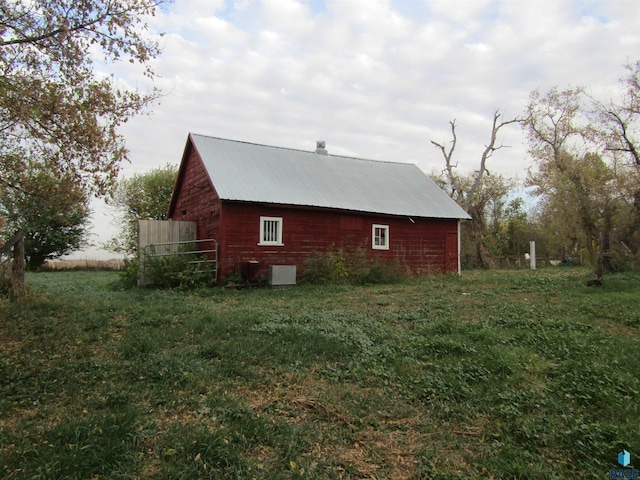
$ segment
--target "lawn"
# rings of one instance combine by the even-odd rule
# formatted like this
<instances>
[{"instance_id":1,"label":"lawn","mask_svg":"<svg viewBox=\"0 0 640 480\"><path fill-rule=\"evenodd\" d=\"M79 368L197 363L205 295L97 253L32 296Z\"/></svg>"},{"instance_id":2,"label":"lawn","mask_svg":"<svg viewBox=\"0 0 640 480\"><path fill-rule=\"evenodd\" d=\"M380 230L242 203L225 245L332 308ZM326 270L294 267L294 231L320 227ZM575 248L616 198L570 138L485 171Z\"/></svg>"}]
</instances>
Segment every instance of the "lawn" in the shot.
<instances>
[{"instance_id":1,"label":"lawn","mask_svg":"<svg viewBox=\"0 0 640 480\"><path fill-rule=\"evenodd\" d=\"M640 450L640 274L618 274L605 278L604 287L586 288L587 271L579 268L549 268L539 271L479 271L377 286L301 286L285 289L205 289L192 291L125 289L119 286L117 272L49 272L28 275L29 299L16 303L0 297L0 476L5 479L134 479L205 479L374 478L378 479L461 478L609 478L610 469L621 469L616 454L625 448L638 469Z\"/></svg>"}]
</instances>

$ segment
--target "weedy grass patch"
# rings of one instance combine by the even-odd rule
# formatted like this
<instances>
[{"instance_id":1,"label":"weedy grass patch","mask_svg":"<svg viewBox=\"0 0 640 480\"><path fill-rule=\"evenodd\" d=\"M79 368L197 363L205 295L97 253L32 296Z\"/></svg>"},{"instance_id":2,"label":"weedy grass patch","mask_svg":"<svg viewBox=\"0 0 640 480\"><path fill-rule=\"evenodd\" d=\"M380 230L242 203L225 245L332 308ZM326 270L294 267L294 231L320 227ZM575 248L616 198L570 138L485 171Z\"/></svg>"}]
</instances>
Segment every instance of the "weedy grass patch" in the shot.
<instances>
[{"instance_id":1,"label":"weedy grass patch","mask_svg":"<svg viewBox=\"0 0 640 480\"><path fill-rule=\"evenodd\" d=\"M625 448L635 460L640 453L640 275L627 273L608 276L601 288L586 288L587 271L576 267L538 271L471 271L458 276L424 278L386 285L306 285L280 290L206 288L187 291L171 290L123 289L115 272L48 272L28 274L29 298L18 301L0 300L0 467L3 478L194 478L346 478L412 479L431 478L603 478L616 466L617 452Z\"/></svg>"}]
</instances>

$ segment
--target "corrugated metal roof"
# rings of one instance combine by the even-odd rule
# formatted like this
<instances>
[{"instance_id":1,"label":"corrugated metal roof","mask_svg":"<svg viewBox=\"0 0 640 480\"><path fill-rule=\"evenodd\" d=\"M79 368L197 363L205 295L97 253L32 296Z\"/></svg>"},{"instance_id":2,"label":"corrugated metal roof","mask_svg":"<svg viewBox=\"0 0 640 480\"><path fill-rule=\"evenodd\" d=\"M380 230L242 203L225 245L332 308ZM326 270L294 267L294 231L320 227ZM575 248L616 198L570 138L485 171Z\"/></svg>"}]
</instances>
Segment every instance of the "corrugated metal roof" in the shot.
<instances>
[{"instance_id":1,"label":"corrugated metal roof","mask_svg":"<svg viewBox=\"0 0 640 480\"><path fill-rule=\"evenodd\" d=\"M411 164L370 160L261 145L194 134L189 135L200 156L221 199L331 208L374 213L420 217L469 219L467 213L415 165Z\"/></svg>"}]
</instances>

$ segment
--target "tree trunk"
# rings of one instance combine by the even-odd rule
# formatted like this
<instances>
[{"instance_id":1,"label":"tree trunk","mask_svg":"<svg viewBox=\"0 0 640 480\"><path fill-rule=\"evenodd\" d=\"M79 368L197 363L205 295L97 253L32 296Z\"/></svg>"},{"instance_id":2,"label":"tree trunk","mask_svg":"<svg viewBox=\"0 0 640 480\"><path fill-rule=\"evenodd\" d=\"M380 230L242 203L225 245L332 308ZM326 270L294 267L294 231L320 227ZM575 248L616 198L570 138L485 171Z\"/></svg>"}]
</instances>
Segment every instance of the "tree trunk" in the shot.
<instances>
[{"instance_id":1,"label":"tree trunk","mask_svg":"<svg viewBox=\"0 0 640 480\"><path fill-rule=\"evenodd\" d=\"M623 240L627 248L635 255L640 252L640 189L634 190L633 199L633 207L631 215L631 219L625 232L624 231Z\"/></svg>"},{"instance_id":2,"label":"tree trunk","mask_svg":"<svg viewBox=\"0 0 640 480\"><path fill-rule=\"evenodd\" d=\"M601 246L600 244L602 263L602 269L604 273L612 273L612 257L610 241L611 233L613 230L613 213L614 215L613 207L607 202L603 213L604 219L604 225L602 235Z\"/></svg>"},{"instance_id":3,"label":"tree trunk","mask_svg":"<svg viewBox=\"0 0 640 480\"><path fill-rule=\"evenodd\" d=\"M587 238L586 246L589 257L589 261L590 265L597 265L599 258L599 249L600 251L599 245L594 247L594 243L599 243L597 236L589 235Z\"/></svg>"},{"instance_id":4,"label":"tree trunk","mask_svg":"<svg viewBox=\"0 0 640 480\"><path fill-rule=\"evenodd\" d=\"M471 234L475 244L477 260L481 267L486 268L495 268L495 262L491 254L484 243L485 235L485 230L480 220L479 220L474 217L470 222L471 230Z\"/></svg>"},{"instance_id":5,"label":"tree trunk","mask_svg":"<svg viewBox=\"0 0 640 480\"><path fill-rule=\"evenodd\" d=\"M13 247L13 257L11 271L11 295L15 297L20 297L26 294L25 280L24 279L25 275L24 246L24 238L23 236L17 240L17 241Z\"/></svg>"}]
</instances>

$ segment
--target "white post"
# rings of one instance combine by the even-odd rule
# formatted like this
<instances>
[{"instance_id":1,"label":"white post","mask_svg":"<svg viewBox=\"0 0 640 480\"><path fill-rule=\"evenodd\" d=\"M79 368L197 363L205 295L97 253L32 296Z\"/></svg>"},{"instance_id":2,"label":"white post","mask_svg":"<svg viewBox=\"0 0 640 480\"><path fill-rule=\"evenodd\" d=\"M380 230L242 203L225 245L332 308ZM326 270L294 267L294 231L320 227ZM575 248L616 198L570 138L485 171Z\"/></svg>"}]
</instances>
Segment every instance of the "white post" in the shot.
<instances>
[{"instance_id":1,"label":"white post","mask_svg":"<svg viewBox=\"0 0 640 480\"><path fill-rule=\"evenodd\" d=\"M530 241L530 266L531 270L536 270L536 258L535 245L535 241Z\"/></svg>"},{"instance_id":2,"label":"white post","mask_svg":"<svg viewBox=\"0 0 640 480\"><path fill-rule=\"evenodd\" d=\"M458 220L457 231L457 271L458 275L461 275L461 220Z\"/></svg>"}]
</instances>

